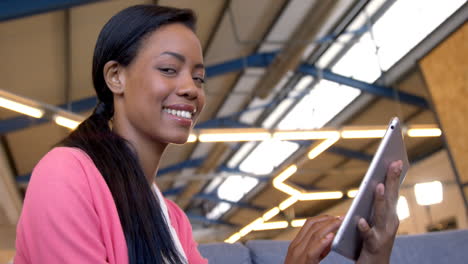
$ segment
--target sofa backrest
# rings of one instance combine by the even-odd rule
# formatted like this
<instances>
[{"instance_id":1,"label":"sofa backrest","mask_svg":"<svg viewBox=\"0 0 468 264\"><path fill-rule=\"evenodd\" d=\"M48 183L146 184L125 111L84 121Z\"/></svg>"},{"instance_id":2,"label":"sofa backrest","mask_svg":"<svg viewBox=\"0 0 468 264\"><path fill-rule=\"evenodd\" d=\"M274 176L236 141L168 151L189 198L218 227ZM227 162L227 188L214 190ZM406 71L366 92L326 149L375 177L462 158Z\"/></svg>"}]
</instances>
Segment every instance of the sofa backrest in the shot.
<instances>
[{"instance_id":1,"label":"sofa backrest","mask_svg":"<svg viewBox=\"0 0 468 264\"><path fill-rule=\"evenodd\" d=\"M218 263L221 264L248 264L252 263L250 255L249 249L240 243L231 244L225 243L214 243L212 244L202 244L198 246L198 248L202 256L208 259L210 264L214 264Z\"/></svg>"},{"instance_id":2,"label":"sofa backrest","mask_svg":"<svg viewBox=\"0 0 468 264\"><path fill-rule=\"evenodd\" d=\"M457 230L455 231L437 232L418 235L398 236L395 242L392 253L391 260L391 264L411 264L420 263L449 264L468 263L468 230ZM283 264L287 252L290 241L254 240L247 242L245 246L239 243L233 244L227 244L221 243L200 245L199 248L202 255L208 258L210 264L244 264L248 263L261 264ZM343 264L354 263L349 260L336 253L332 252L321 262L324 264Z\"/></svg>"},{"instance_id":3,"label":"sofa backrest","mask_svg":"<svg viewBox=\"0 0 468 264\"><path fill-rule=\"evenodd\" d=\"M398 237L393 249L391 263L426 263L449 264L468 263L468 230L455 230L457 231L436 232L427 234L403 236Z\"/></svg>"}]
</instances>

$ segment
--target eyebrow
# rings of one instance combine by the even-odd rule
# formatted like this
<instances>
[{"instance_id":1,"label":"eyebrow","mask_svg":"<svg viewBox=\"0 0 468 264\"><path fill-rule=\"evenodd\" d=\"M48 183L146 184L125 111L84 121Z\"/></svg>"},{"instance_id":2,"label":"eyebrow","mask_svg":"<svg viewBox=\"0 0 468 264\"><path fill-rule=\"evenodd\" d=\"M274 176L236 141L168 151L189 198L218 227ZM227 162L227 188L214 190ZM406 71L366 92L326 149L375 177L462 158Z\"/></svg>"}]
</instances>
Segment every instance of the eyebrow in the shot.
<instances>
[{"instance_id":1,"label":"eyebrow","mask_svg":"<svg viewBox=\"0 0 468 264\"><path fill-rule=\"evenodd\" d=\"M159 56L165 55L169 55L173 57L174 57L179 60L183 63L187 62L186 61L186 57L181 54L174 52L166 51L160 54L162 55ZM195 65L195 68L205 69L205 68L204 64L200 63Z\"/></svg>"}]
</instances>

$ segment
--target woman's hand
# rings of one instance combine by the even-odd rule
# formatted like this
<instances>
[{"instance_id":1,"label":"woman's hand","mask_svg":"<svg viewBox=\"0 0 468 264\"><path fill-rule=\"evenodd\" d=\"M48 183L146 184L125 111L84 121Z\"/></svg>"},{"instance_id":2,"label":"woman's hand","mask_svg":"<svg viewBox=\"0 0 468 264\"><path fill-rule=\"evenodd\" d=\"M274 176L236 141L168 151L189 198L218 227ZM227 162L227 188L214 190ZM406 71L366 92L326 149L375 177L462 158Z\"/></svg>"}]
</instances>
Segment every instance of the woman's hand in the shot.
<instances>
[{"instance_id":1,"label":"woman's hand","mask_svg":"<svg viewBox=\"0 0 468 264\"><path fill-rule=\"evenodd\" d=\"M329 253L332 240L333 240L334 234L338 229L343 219L335 216L322 215L324 216L319 216L308 219L288 248L288 252L286 257L285 264L313 264L318 263Z\"/></svg>"},{"instance_id":2,"label":"woman's hand","mask_svg":"<svg viewBox=\"0 0 468 264\"><path fill-rule=\"evenodd\" d=\"M371 228L366 220L361 218L358 224L359 229L364 240L362 249L357 263L389 263L391 253L394 241L399 224L399 220L396 211L396 207L398 199L399 184L399 180L402 169L402 161L397 161L392 163L389 167L386 178L385 185L381 184L377 185L375 193L373 222L374 224Z\"/></svg>"}]
</instances>

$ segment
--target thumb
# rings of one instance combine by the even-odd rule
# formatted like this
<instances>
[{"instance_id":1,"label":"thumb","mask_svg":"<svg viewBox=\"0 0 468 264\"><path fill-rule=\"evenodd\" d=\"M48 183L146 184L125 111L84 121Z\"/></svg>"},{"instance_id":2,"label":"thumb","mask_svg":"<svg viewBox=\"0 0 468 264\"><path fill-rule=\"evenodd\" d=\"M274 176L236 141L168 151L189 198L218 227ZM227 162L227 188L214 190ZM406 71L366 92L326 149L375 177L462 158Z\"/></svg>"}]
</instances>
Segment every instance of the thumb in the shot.
<instances>
[{"instance_id":1,"label":"thumb","mask_svg":"<svg viewBox=\"0 0 468 264\"><path fill-rule=\"evenodd\" d=\"M361 218L358 223L358 228L360 231L364 241L367 241L372 243L375 238L375 230L371 228L367 222L364 218Z\"/></svg>"}]
</instances>

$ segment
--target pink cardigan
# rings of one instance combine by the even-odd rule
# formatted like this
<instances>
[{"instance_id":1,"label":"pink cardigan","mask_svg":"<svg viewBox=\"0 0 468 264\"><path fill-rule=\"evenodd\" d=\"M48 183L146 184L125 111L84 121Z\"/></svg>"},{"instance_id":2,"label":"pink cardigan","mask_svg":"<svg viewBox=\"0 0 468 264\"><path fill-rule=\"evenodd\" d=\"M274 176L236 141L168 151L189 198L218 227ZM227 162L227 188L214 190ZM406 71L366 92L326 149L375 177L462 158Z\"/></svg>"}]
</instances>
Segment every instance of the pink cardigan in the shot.
<instances>
[{"instance_id":1,"label":"pink cardigan","mask_svg":"<svg viewBox=\"0 0 468 264\"><path fill-rule=\"evenodd\" d=\"M104 179L87 154L80 150L73 148L60 147L52 150L38 163L33 172L27 191L21 216L17 228L17 232L15 264L32 263L94 263L128 264L127 246L115 204L111 193ZM207 259L202 258L193 239L190 222L182 210L172 201L165 199L168 209L170 220L179 238L187 258L191 264L202 264L207 263Z\"/></svg>"}]
</instances>

